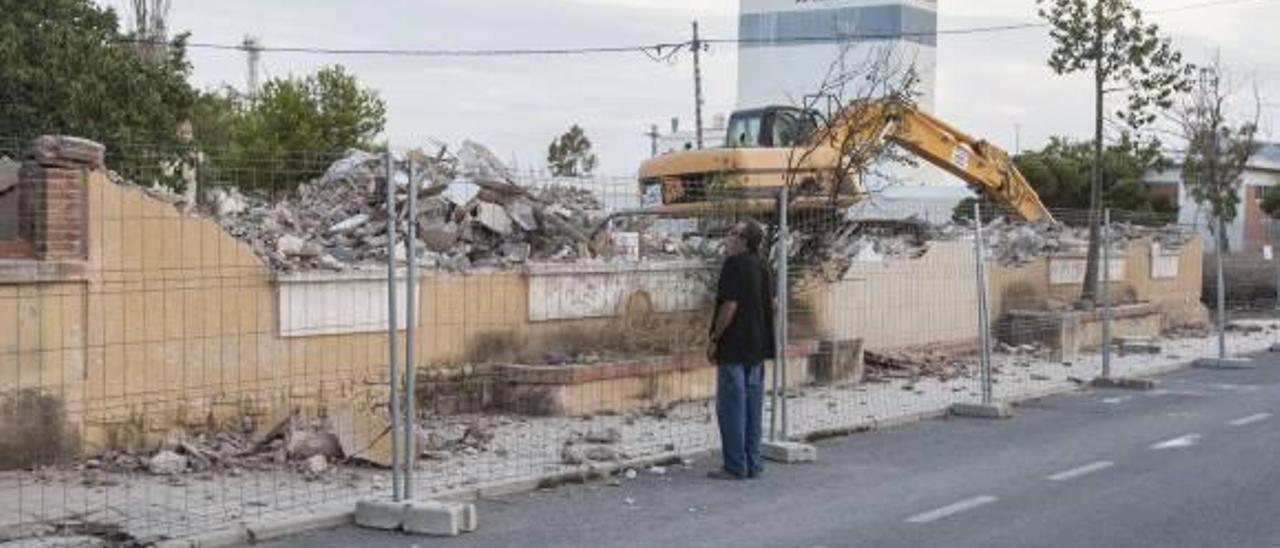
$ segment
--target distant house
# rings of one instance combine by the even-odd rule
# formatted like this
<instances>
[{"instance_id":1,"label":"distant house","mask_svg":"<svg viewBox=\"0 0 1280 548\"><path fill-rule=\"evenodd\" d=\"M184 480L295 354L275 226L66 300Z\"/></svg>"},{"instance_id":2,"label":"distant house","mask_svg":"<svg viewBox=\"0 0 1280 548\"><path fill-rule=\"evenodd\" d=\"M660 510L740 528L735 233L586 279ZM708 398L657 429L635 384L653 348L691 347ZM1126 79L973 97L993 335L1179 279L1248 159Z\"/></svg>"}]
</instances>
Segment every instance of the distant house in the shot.
<instances>
[{"instance_id":1,"label":"distant house","mask_svg":"<svg viewBox=\"0 0 1280 548\"><path fill-rule=\"evenodd\" d=\"M1240 191L1240 204L1236 218L1226 226L1230 251L1255 251L1276 243L1276 230L1280 230L1280 222L1274 222L1261 210L1260 205L1264 191L1267 187L1280 185L1280 143L1262 143L1250 159L1242 176L1243 182ZM1179 207L1179 223L1196 226L1205 237L1205 250L1212 250L1216 245L1209 230L1212 219L1211 209L1193 201L1182 182L1180 166L1176 165L1168 169L1149 173L1145 181L1153 193L1163 194L1175 200Z\"/></svg>"}]
</instances>

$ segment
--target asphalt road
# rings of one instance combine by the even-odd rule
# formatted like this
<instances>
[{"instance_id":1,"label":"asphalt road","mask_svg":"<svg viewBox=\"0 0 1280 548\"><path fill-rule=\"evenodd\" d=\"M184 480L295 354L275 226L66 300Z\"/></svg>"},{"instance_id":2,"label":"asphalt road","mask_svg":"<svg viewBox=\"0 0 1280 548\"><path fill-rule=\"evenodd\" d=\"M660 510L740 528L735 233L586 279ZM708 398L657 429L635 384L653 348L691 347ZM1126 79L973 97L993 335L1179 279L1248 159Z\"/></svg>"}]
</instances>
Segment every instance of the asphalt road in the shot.
<instances>
[{"instance_id":1,"label":"asphalt road","mask_svg":"<svg viewBox=\"0 0 1280 548\"><path fill-rule=\"evenodd\" d=\"M661 474L641 470L636 479L565 487L478 503L480 531L455 538L440 539L345 528L314 533L266 545L276 547L394 546L399 547L559 546L908 547L1280 547L1280 358L1265 357L1251 370L1190 370L1162 377L1155 391L1094 390L1044 399L1019 406L1012 420L944 419L820 442L820 463L771 467L764 479L736 482L705 479L712 459L702 457L690 467L674 467Z\"/></svg>"}]
</instances>

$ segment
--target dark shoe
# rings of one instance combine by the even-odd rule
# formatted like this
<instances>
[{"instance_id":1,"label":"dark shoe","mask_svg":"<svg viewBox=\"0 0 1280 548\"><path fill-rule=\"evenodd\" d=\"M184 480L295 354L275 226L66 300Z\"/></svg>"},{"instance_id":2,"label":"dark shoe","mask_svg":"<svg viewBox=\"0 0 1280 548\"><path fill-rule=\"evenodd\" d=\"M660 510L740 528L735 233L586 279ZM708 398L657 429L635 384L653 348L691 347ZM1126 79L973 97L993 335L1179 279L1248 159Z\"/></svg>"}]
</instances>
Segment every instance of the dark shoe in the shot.
<instances>
[{"instance_id":1,"label":"dark shoe","mask_svg":"<svg viewBox=\"0 0 1280 548\"><path fill-rule=\"evenodd\" d=\"M745 479L745 476L725 470L715 470L707 473L707 478L722 480L741 480Z\"/></svg>"},{"instance_id":2,"label":"dark shoe","mask_svg":"<svg viewBox=\"0 0 1280 548\"><path fill-rule=\"evenodd\" d=\"M755 469L748 472L747 477L751 479L756 479L762 477L765 473L765 469L759 468L760 469Z\"/></svg>"}]
</instances>

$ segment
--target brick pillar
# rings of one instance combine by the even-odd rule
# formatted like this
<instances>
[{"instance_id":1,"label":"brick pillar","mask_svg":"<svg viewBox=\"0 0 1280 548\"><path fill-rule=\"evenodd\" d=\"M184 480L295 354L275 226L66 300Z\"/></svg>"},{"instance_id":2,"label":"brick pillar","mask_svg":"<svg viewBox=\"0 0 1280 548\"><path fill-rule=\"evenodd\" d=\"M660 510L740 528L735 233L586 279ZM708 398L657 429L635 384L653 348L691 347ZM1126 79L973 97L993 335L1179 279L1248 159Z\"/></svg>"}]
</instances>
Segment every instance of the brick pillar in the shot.
<instances>
[{"instance_id":1,"label":"brick pillar","mask_svg":"<svg viewBox=\"0 0 1280 548\"><path fill-rule=\"evenodd\" d=\"M31 153L22 166L19 177L19 230L21 238L30 243L35 258L42 260L69 260L85 258L87 213L86 208L86 183L88 171L102 167L104 147L98 143L78 138L59 136L41 136L33 142Z\"/></svg>"}]
</instances>

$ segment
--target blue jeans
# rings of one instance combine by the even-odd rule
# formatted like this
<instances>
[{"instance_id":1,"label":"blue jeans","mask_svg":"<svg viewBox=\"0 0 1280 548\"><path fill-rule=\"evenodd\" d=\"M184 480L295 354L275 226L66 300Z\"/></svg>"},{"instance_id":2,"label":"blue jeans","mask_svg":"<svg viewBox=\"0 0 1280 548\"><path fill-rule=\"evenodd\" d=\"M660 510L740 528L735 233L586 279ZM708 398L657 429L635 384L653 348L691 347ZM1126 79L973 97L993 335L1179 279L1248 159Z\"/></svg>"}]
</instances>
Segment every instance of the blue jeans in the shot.
<instances>
[{"instance_id":1,"label":"blue jeans","mask_svg":"<svg viewBox=\"0 0 1280 548\"><path fill-rule=\"evenodd\" d=\"M717 365L717 390L716 397L717 417L721 440L724 471L738 475L745 475L763 470L763 464L760 454L763 393L763 363L758 362L753 364L723 363Z\"/></svg>"}]
</instances>

